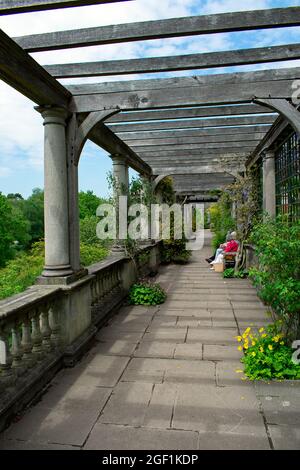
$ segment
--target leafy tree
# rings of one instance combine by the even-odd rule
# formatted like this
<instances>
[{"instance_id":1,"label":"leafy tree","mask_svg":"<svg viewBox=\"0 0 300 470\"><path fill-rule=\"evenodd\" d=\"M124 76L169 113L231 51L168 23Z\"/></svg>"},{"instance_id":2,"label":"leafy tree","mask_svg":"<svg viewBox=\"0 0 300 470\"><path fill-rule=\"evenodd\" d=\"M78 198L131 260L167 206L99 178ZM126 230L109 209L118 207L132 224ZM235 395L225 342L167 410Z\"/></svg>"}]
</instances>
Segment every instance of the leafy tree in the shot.
<instances>
[{"instance_id":1,"label":"leafy tree","mask_svg":"<svg viewBox=\"0 0 300 470\"><path fill-rule=\"evenodd\" d=\"M28 240L28 224L20 211L9 203L6 197L0 193L0 266L4 266L9 259L13 258L17 249L25 244Z\"/></svg>"},{"instance_id":2,"label":"leafy tree","mask_svg":"<svg viewBox=\"0 0 300 470\"><path fill-rule=\"evenodd\" d=\"M96 195L90 190L86 191L88 192L80 191L79 194L79 215L80 219L84 219L84 218L92 216L96 216L96 211L99 205L107 202L107 200Z\"/></svg>"},{"instance_id":3,"label":"leafy tree","mask_svg":"<svg viewBox=\"0 0 300 470\"><path fill-rule=\"evenodd\" d=\"M44 191L39 188L34 188L32 194L27 200L21 201L21 207L25 218L29 221L30 227L29 234L30 232L30 243L35 242L40 240L44 238Z\"/></svg>"}]
</instances>

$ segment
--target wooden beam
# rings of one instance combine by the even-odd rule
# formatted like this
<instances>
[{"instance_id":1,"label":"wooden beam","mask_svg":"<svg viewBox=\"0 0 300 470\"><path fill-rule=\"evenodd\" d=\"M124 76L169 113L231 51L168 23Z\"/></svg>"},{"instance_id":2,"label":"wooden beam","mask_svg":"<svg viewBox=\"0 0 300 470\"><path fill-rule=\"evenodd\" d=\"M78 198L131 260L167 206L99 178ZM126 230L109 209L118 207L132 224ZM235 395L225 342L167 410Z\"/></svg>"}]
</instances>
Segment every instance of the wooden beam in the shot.
<instances>
[{"instance_id":1,"label":"wooden beam","mask_svg":"<svg viewBox=\"0 0 300 470\"><path fill-rule=\"evenodd\" d=\"M294 80L300 77L300 67L291 67L293 68L270 69L266 69L258 71L248 72L240 72L219 74L199 75L171 78L162 78L135 80L117 81L103 82L99 83L82 85L68 85L67 88L73 95L87 95L113 93L122 93L126 92L131 93L139 91L167 90L177 88L196 88L210 86L220 86L246 83L255 82L265 82L281 80ZM237 103L230 103L232 105Z\"/></svg>"},{"instance_id":2,"label":"wooden beam","mask_svg":"<svg viewBox=\"0 0 300 470\"><path fill-rule=\"evenodd\" d=\"M144 151L139 151L139 155L142 159L153 158L175 158L180 157L185 158L194 157L203 157L214 158L214 156L222 156L224 155L234 157L249 155L253 151L252 147L245 147L241 150L237 148L227 148L207 149L203 150L197 149L184 149L178 150L173 146L170 150L163 147L159 149L155 148L154 150L148 149Z\"/></svg>"},{"instance_id":3,"label":"wooden beam","mask_svg":"<svg viewBox=\"0 0 300 470\"><path fill-rule=\"evenodd\" d=\"M300 25L300 8L296 7L284 8L217 14L204 16L195 16L143 22L98 27L18 37L14 39L26 50L32 52L98 45L174 37L219 33L248 30L252 30Z\"/></svg>"},{"instance_id":4,"label":"wooden beam","mask_svg":"<svg viewBox=\"0 0 300 470\"><path fill-rule=\"evenodd\" d=\"M106 123L119 123L145 121L157 120L176 119L189 118L212 117L223 116L246 115L256 114L273 113L270 109L262 106L247 104L245 105L237 105L216 107L212 106L212 107L170 109L166 110L142 111L136 111L128 113L124 112L119 113L106 120Z\"/></svg>"},{"instance_id":5,"label":"wooden beam","mask_svg":"<svg viewBox=\"0 0 300 470\"><path fill-rule=\"evenodd\" d=\"M279 112L283 116L284 116L291 125L295 130L300 137L300 113L291 103L286 100L267 98L265 99L257 99L257 102L261 102L265 105L270 107L270 108ZM295 87L292 88L295 90Z\"/></svg>"},{"instance_id":6,"label":"wooden beam","mask_svg":"<svg viewBox=\"0 0 300 470\"><path fill-rule=\"evenodd\" d=\"M236 135L262 133L264 136L271 127L270 125L262 125L260 126L249 126L231 127L219 128L187 129L169 130L165 131L133 132L126 132L116 133L117 136L123 140L128 142L143 139L159 139L183 137L189 138L190 137L218 136L231 135Z\"/></svg>"},{"instance_id":7,"label":"wooden beam","mask_svg":"<svg viewBox=\"0 0 300 470\"><path fill-rule=\"evenodd\" d=\"M300 44L293 44L289 45L239 50L175 56L121 60L74 63L47 65L43 66L54 78L63 78L86 77L104 76L125 75L143 73L153 73L174 71L181 70L195 70L246 65L253 64L267 63L300 59Z\"/></svg>"},{"instance_id":8,"label":"wooden beam","mask_svg":"<svg viewBox=\"0 0 300 470\"><path fill-rule=\"evenodd\" d=\"M40 11L63 8L84 6L91 5L98 5L116 2L127 1L129 0L1 0L0 5L0 15L7 15L19 13L23 13Z\"/></svg>"},{"instance_id":9,"label":"wooden beam","mask_svg":"<svg viewBox=\"0 0 300 470\"><path fill-rule=\"evenodd\" d=\"M0 78L8 84L38 105L48 105L63 106L67 107L71 97L71 93L67 90L41 67L37 62L0 29Z\"/></svg>"},{"instance_id":10,"label":"wooden beam","mask_svg":"<svg viewBox=\"0 0 300 470\"><path fill-rule=\"evenodd\" d=\"M175 145L175 146L187 144L198 144L215 143L222 144L228 142L246 142L250 141L252 142L256 141L257 144L262 140L266 133L255 133L253 134L248 134L226 135L228 136L220 135L214 136L192 137L167 138L157 139L153 139L133 140L129 141L123 140L132 148L134 148L142 146L146 147L159 146L164 146Z\"/></svg>"},{"instance_id":11,"label":"wooden beam","mask_svg":"<svg viewBox=\"0 0 300 470\"><path fill-rule=\"evenodd\" d=\"M109 153L112 154L119 154L125 157L128 161L129 166L138 172L142 174L151 175L152 171L148 164L141 159L137 154L115 135L107 128L100 122L94 129L89 136L89 139Z\"/></svg>"},{"instance_id":12,"label":"wooden beam","mask_svg":"<svg viewBox=\"0 0 300 470\"><path fill-rule=\"evenodd\" d=\"M144 131L180 130L181 129L197 129L219 127L226 131L225 128L229 126L238 131L241 126L246 126L267 125L272 124L275 120L274 115L264 115L260 116L238 117L204 119L192 120L182 120L158 122L152 122L128 124L124 124L108 125L108 126L114 133L118 133Z\"/></svg>"},{"instance_id":13,"label":"wooden beam","mask_svg":"<svg viewBox=\"0 0 300 470\"><path fill-rule=\"evenodd\" d=\"M242 142L236 142L214 143L210 143L188 144L168 145L164 146L160 145L146 146L147 145L134 147L135 152L138 154L144 152L148 152L150 148L152 152L158 151L160 152L164 150L171 150L176 148L178 150L195 150L204 151L207 149L221 149L230 148L240 149L240 151L244 151L244 147L249 148L253 151L257 145L257 141L247 141L244 146Z\"/></svg>"},{"instance_id":14,"label":"wooden beam","mask_svg":"<svg viewBox=\"0 0 300 470\"><path fill-rule=\"evenodd\" d=\"M213 78L212 85L195 87L191 93L191 87L148 90L130 92L93 95L82 95L73 97L72 110L75 112L83 112L96 111L104 109L113 109L128 110L141 109L172 108L217 104L248 103L252 101L254 97L259 98L277 98L290 99L294 91L292 87L296 77L292 79L285 80L231 84L220 86L213 85Z\"/></svg>"},{"instance_id":15,"label":"wooden beam","mask_svg":"<svg viewBox=\"0 0 300 470\"><path fill-rule=\"evenodd\" d=\"M193 174L203 174L220 173L224 173L224 169L219 168L217 165L213 166L214 165L196 165L188 167L184 166L180 167L168 166L163 167L159 166L151 165L153 173L154 174L180 175L189 174L193 171Z\"/></svg>"}]
</instances>

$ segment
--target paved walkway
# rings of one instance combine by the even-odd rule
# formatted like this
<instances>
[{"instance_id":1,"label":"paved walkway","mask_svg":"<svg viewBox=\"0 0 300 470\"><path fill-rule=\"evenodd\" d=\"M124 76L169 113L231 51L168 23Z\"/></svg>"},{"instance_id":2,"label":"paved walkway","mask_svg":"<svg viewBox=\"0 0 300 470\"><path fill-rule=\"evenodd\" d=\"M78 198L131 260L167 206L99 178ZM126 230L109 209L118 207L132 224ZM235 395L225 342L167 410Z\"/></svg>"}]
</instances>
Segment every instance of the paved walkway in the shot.
<instances>
[{"instance_id":1,"label":"paved walkway","mask_svg":"<svg viewBox=\"0 0 300 470\"><path fill-rule=\"evenodd\" d=\"M0 449L147 449L171 449L175 450L202 449L300 449L300 389L297 383L255 384L242 380L236 369L241 369L240 356L234 336L250 324L260 326L268 321L265 308L258 299L254 289L247 280L224 280L221 275L210 271L204 259L210 252L208 233L205 249L194 254L191 263L185 266L170 266L162 268L158 280L168 290L168 301L159 308L124 307L97 336L97 343L75 368L60 371L41 400L5 432L0 439Z\"/></svg>"}]
</instances>

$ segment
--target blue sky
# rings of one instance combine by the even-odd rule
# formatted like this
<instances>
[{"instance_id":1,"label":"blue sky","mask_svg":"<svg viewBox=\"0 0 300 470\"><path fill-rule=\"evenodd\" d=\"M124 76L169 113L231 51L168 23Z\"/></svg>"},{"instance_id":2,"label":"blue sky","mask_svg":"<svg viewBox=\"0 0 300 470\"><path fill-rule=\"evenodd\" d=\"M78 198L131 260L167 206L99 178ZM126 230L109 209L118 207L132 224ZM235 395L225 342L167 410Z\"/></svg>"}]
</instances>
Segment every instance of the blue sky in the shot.
<instances>
[{"instance_id":1,"label":"blue sky","mask_svg":"<svg viewBox=\"0 0 300 470\"><path fill-rule=\"evenodd\" d=\"M16 36L51 31L166 18L265 8L298 6L300 2L292 0L253 0L249 3L236 0L134 0L136 1L45 12L0 17L0 27L11 36ZM19 192L27 197L34 187L43 187L43 129L41 117L33 109L34 104L0 81L0 191L5 194L12 192ZM34 59L43 64L74 62L174 55L276 45L300 42L300 27L282 29L170 39L119 44L33 54ZM97 194L105 197L108 193L106 175L112 169L111 160L104 151L91 143L87 143L82 154L79 169L79 183L82 190L91 189ZM275 64L229 68L196 72L200 74L209 73L219 73L277 67L300 66L300 61ZM92 82L187 75L195 72L183 72L135 76L95 78L83 82ZM73 79L61 83L81 83L83 79Z\"/></svg>"}]
</instances>

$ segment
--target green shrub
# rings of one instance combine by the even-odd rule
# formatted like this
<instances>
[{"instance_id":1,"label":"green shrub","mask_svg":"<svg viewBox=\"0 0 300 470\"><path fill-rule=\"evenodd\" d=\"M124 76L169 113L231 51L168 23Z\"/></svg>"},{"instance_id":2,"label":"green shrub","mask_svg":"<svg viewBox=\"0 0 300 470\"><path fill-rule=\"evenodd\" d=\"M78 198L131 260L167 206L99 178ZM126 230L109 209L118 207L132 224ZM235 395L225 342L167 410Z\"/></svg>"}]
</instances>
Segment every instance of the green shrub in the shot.
<instances>
[{"instance_id":1,"label":"green shrub","mask_svg":"<svg viewBox=\"0 0 300 470\"><path fill-rule=\"evenodd\" d=\"M162 247L161 255L161 259L162 263L172 263L170 262L179 263L187 263L189 260L191 255L190 251L186 250L186 242L184 239L180 240L169 239L171 240L163 240Z\"/></svg>"},{"instance_id":2,"label":"green shrub","mask_svg":"<svg viewBox=\"0 0 300 470\"><path fill-rule=\"evenodd\" d=\"M264 223L256 224L251 235L251 241L255 245L256 251L259 261L259 267L250 269L250 275L259 290L259 294L263 301L270 305L274 310L283 320L287 333L290 334L290 340L299 338L300 332L300 265L299 261L300 245L300 220L289 225L285 218L279 217L275 220L267 219Z\"/></svg>"},{"instance_id":3,"label":"green shrub","mask_svg":"<svg viewBox=\"0 0 300 470\"><path fill-rule=\"evenodd\" d=\"M224 270L223 273L223 277L226 278L233 278L234 276L234 270L235 272L234 268L228 268Z\"/></svg>"},{"instance_id":4,"label":"green shrub","mask_svg":"<svg viewBox=\"0 0 300 470\"><path fill-rule=\"evenodd\" d=\"M109 252L107 248L95 245L88 245L81 243L80 248L80 256L81 264L84 266L88 266L92 264L96 263L106 258L107 257Z\"/></svg>"},{"instance_id":5,"label":"green shrub","mask_svg":"<svg viewBox=\"0 0 300 470\"><path fill-rule=\"evenodd\" d=\"M129 300L130 304L135 305L158 305L163 303L166 298L166 294L159 284L147 283L137 283L139 284L134 284L131 288L129 292Z\"/></svg>"},{"instance_id":6,"label":"green shrub","mask_svg":"<svg viewBox=\"0 0 300 470\"><path fill-rule=\"evenodd\" d=\"M282 322L278 321L266 328L261 328L258 333L252 333L249 326L242 335L236 337L241 346L237 347L240 351L244 351L244 357L241 359L245 366L244 374L251 380L292 379L300 379L300 364L295 364L292 359L294 351L291 347L287 345L282 330Z\"/></svg>"}]
</instances>

